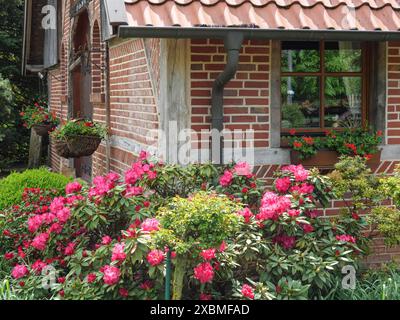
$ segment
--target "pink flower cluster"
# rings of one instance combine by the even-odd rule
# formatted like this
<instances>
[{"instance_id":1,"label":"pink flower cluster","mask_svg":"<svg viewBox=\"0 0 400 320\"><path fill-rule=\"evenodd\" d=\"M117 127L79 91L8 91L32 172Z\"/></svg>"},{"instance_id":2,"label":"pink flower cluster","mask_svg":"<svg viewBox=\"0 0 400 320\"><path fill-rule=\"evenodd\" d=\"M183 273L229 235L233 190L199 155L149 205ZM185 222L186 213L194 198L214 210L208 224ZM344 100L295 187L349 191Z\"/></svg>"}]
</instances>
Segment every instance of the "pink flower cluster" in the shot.
<instances>
[{"instance_id":1,"label":"pink flower cluster","mask_svg":"<svg viewBox=\"0 0 400 320\"><path fill-rule=\"evenodd\" d=\"M292 183L289 177L282 177L284 178L280 178L275 181L275 186L278 192L283 193L287 192Z\"/></svg>"},{"instance_id":2,"label":"pink flower cluster","mask_svg":"<svg viewBox=\"0 0 400 320\"><path fill-rule=\"evenodd\" d=\"M214 270L212 266L209 262L203 262L194 268L194 278L200 281L200 283L211 283L214 277Z\"/></svg>"},{"instance_id":3,"label":"pink flower cluster","mask_svg":"<svg viewBox=\"0 0 400 320\"><path fill-rule=\"evenodd\" d=\"M245 222L246 223L250 223L251 219L254 215L250 209L248 208L246 208L242 210L237 213L244 218Z\"/></svg>"},{"instance_id":4,"label":"pink flower cluster","mask_svg":"<svg viewBox=\"0 0 400 320\"><path fill-rule=\"evenodd\" d=\"M354 236L348 235L337 235L336 237L337 241L353 243L356 243L356 238Z\"/></svg>"},{"instance_id":5,"label":"pink flower cluster","mask_svg":"<svg viewBox=\"0 0 400 320\"><path fill-rule=\"evenodd\" d=\"M121 274L119 268L113 266L107 265L103 267L102 267L100 271L101 272L103 273L103 280L105 284L110 285L114 285L119 282L119 281ZM89 283L89 278L88 281Z\"/></svg>"},{"instance_id":6,"label":"pink flower cluster","mask_svg":"<svg viewBox=\"0 0 400 320\"><path fill-rule=\"evenodd\" d=\"M242 287L241 292L243 296L249 299L253 300L255 295L254 296L254 291L252 287L246 284L245 283Z\"/></svg>"},{"instance_id":7,"label":"pink flower cluster","mask_svg":"<svg viewBox=\"0 0 400 320\"><path fill-rule=\"evenodd\" d=\"M111 260L113 261L117 261L121 262L125 260L126 258L126 254L124 253L125 243L116 243L112 251L112 255Z\"/></svg>"},{"instance_id":8,"label":"pink flower cluster","mask_svg":"<svg viewBox=\"0 0 400 320\"><path fill-rule=\"evenodd\" d=\"M207 249L202 251L200 254L201 256L205 261L209 261L210 260L215 259L216 250L212 248L211 249Z\"/></svg>"},{"instance_id":9,"label":"pink flower cluster","mask_svg":"<svg viewBox=\"0 0 400 320\"><path fill-rule=\"evenodd\" d=\"M143 162L143 158L141 162L135 162L132 166L132 168L125 173L125 180L126 184L130 185L134 185L146 175L148 175L147 176L149 180L153 180L157 177L157 173L154 169L155 165L151 163L149 164ZM141 157L147 156L145 157L149 156L147 154Z\"/></svg>"},{"instance_id":10,"label":"pink flower cluster","mask_svg":"<svg viewBox=\"0 0 400 320\"><path fill-rule=\"evenodd\" d=\"M24 265L16 265L13 269L11 274L13 278L18 279L25 277L29 272L26 266Z\"/></svg>"},{"instance_id":11,"label":"pink flower cluster","mask_svg":"<svg viewBox=\"0 0 400 320\"><path fill-rule=\"evenodd\" d=\"M308 179L309 175L309 172L301 165L288 165L290 166L286 166L281 169L282 172L291 172L294 176L296 181L298 182L302 182Z\"/></svg>"},{"instance_id":12,"label":"pink flower cluster","mask_svg":"<svg viewBox=\"0 0 400 320\"><path fill-rule=\"evenodd\" d=\"M290 192L295 193L297 193L301 195L312 194L314 191L314 186L310 184L306 183L302 183L301 185L296 185L291 188L290 187Z\"/></svg>"},{"instance_id":13,"label":"pink flower cluster","mask_svg":"<svg viewBox=\"0 0 400 320\"><path fill-rule=\"evenodd\" d=\"M233 179L233 175L231 171L227 170L225 170L223 175L221 176L219 181L221 186L223 187L227 187L232 184Z\"/></svg>"},{"instance_id":14,"label":"pink flower cluster","mask_svg":"<svg viewBox=\"0 0 400 320\"><path fill-rule=\"evenodd\" d=\"M234 167L234 173L239 176L245 176L249 178L252 177L252 171L250 165L246 162L238 162Z\"/></svg>"},{"instance_id":15,"label":"pink flower cluster","mask_svg":"<svg viewBox=\"0 0 400 320\"><path fill-rule=\"evenodd\" d=\"M72 194L80 192L82 189L82 185L80 183L76 182L72 182L72 183L67 184L66 189L66 194Z\"/></svg>"},{"instance_id":16,"label":"pink flower cluster","mask_svg":"<svg viewBox=\"0 0 400 320\"><path fill-rule=\"evenodd\" d=\"M95 197L98 196L104 196L110 192L111 190L115 188L116 183L119 179L119 175L115 173L111 173L106 176L98 176L93 179L93 185L89 190L89 198Z\"/></svg>"},{"instance_id":17,"label":"pink flower cluster","mask_svg":"<svg viewBox=\"0 0 400 320\"><path fill-rule=\"evenodd\" d=\"M153 250L148 253L147 258L148 263L152 266L157 266L161 264L164 260L164 252L160 250Z\"/></svg>"},{"instance_id":18,"label":"pink flower cluster","mask_svg":"<svg viewBox=\"0 0 400 320\"><path fill-rule=\"evenodd\" d=\"M40 251L41 251L45 250L47 243L47 242L49 238L49 234L47 233L41 233L34 238L31 245L36 249Z\"/></svg>"},{"instance_id":19,"label":"pink flower cluster","mask_svg":"<svg viewBox=\"0 0 400 320\"><path fill-rule=\"evenodd\" d=\"M158 231L159 229L159 225L160 225L159 221L155 218L149 218L145 220L144 220L141 226L142 230L146 232Z\"/></svg>"},{"instance_id":20,"label":"pink flower cluster","mask_svg":"<svg viewBox=\"0 0 400 320\"><path fill-rule=\"evenodd\" d=\"M292 204L290 198L286 196L280 196L272 192L266 192L263 197L261 203L261 207L259 212L255 218L261 222L267 220L278 220L279 216L286 212L290 209Z\"/></svg>"}]
</instances>

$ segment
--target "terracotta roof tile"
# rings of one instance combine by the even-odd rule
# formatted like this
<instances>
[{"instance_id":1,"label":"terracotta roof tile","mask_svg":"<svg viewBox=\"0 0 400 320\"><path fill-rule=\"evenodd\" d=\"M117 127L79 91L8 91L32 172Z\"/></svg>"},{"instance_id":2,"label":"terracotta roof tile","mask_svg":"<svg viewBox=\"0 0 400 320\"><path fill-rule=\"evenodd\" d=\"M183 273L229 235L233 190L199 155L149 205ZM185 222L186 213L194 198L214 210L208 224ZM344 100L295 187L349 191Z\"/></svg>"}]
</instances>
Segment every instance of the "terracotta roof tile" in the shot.
<instances>
[{"instance_id":1,"label":"terracotta roof tile","mask_svg":"<svg viewBox=\"0 0 400 320\"><path fill-rule=\"evenodd\" d=\"M128 17L129 25L134 26L155 26L159 27L178 26L184 27L203 26L236 26L251 25L259 28L272 29L302 29L323 30L327 29L373 31L373 30L394 31L400 30L400 0L319 0L315 1L307 0L125 0Z\"/></svg>"}]
</instances>

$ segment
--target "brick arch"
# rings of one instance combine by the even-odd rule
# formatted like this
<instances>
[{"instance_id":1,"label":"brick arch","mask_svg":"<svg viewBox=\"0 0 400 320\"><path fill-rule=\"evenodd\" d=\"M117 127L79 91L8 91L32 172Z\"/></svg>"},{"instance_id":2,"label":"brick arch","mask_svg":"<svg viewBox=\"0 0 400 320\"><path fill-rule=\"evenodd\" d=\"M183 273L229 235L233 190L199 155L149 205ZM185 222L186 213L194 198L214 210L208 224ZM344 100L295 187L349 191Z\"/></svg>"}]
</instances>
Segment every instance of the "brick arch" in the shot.
<instances>
[{"instance_id":1,"label":"brick arch","mask_svg":"<svg viewBox=\"0 0 400 320\"><path fill-rule=\"evenodd\" d=\"M74 22L74 25L72 29L72 50L76 53L82 50L88 49L89 45L89 36L88 38L90 27L90 23L89 14L88 10L84 10L81 14L79 14Z\"/></svg>"}]
</instances>

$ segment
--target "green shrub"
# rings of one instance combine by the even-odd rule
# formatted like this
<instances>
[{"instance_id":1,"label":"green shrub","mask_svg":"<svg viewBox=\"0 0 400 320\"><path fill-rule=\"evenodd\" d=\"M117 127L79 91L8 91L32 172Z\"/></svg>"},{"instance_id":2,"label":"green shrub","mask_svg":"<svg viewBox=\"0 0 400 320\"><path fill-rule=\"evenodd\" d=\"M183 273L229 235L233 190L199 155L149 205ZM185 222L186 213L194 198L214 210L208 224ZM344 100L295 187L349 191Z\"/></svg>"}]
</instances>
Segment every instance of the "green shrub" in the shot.
<instances>
[{"instance_id":1,"label":"green shrub","mask_svg":"<svg viewBox=\"0 0 400 320\"><path fill-rule=\"evenodd\" d=\"M27 170L21 173L14 173L5 178L0 181L0 211L6 209L6 208L19 203L25 188L38 188L51 190L54 189L61 193L65 188L65 187L72 179L59 174L50 172L45 168L41 168L39 169Z\"/></svg>"},{"instance_id":2,"label":"green shrub","mask_svg":"<svg viewBox=\"0 0 400 320\"><path fill-rule=\"evenodd\" d=\"M400 272L396 266L391 266L380 270L370 270L363 274L357 279L356 286L354 290L349 289L337 288L329 298L335 300L400 300Z\"/></svg>"}]
</instances>

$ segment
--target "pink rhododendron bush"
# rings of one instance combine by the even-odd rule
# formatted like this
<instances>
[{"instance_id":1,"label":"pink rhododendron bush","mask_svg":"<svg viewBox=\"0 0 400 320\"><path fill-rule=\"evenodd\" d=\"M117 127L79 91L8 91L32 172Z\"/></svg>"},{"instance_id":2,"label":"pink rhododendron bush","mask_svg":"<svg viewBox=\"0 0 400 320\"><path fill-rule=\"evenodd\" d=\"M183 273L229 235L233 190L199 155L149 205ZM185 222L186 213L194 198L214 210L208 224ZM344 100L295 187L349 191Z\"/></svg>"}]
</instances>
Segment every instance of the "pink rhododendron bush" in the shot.
<instances>
[{"instance_id":1,"label":"pink rhododendron bush","mask_svg":"<svg viewBox=\"0 0 400 320\"><path fill-rule=\"evenodd\" d=\"M363 218L353 219L349 214L333 219L320 217L318 208L332 198L330 180L314 171L308 171L300 166L285 166L278 174L272 190L264 191L247 164L241 163L220 167L209 165L191 165L184 167L163 164L151 159L143 151L139 160L122 176L114 173L94 178L92 186L83 186L77 182L68 184L65 196L57 197L38 189L26 190L21 203L4 212L0 221L0 278L11 278L15 292L40 299L164 299L167 255L172 259L171 290L175 299L299 299L324 297L336 284L342 266L353 263L361 253Z\"/></svg>"}]
</instances>

